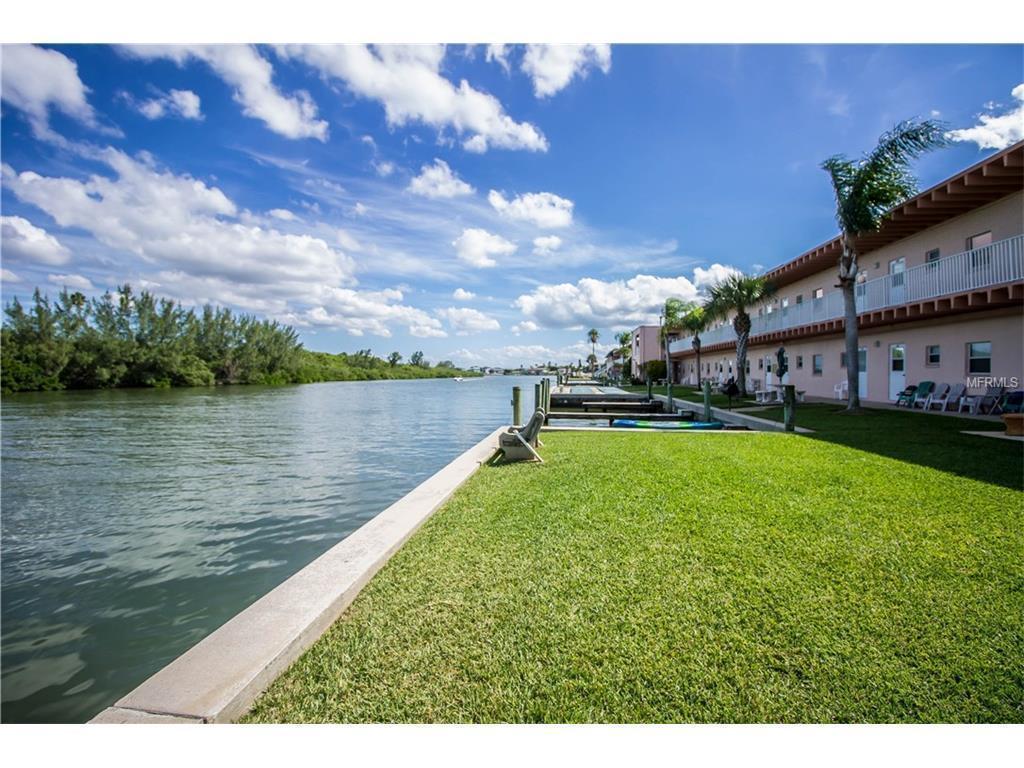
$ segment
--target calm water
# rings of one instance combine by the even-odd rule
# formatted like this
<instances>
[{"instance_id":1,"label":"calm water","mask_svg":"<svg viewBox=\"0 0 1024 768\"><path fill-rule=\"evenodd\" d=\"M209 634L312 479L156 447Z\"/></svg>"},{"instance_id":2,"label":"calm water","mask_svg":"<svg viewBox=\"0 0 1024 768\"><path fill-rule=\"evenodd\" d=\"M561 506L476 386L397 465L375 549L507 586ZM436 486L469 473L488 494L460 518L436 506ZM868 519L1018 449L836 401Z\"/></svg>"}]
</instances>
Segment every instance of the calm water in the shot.
<instances>
[{"instance_id":1,"label":"calm water","mask_svg":"<svg viewBox=\"0 0 1024 768\"><path fill-rule=\"evenodd\" d=\"M34 394L5 398L2 413L2 714L3 721L83 722L339 541L509 418L512 385L523 385L525 402L532 403L532 378L492 377L461 382L435 381L331 383L278 388L239 387L215 389Z\"/></svg>"}]
</instances>

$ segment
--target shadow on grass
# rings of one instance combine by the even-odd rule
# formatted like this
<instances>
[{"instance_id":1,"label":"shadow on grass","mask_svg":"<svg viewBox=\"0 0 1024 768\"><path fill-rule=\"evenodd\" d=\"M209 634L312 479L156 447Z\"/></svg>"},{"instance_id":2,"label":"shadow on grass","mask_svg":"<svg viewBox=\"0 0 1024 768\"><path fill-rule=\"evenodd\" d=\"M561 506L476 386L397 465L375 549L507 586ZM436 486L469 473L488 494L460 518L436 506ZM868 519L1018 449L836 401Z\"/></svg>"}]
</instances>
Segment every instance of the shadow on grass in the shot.
<instances>
[{"instance_id":1,"label":"shadow on grass","mask_svg":"<svg viewBox=\"0 0 1024 768\"><path fill-rule=\"evenodd\" d=\"M963 430L1003 432L1002 425L994 422L926 414L919 411L896 411L866 408L857 414L844 413L842 406L825 403L808 403L797 406L795 425L815 430L805 437L835 443L1012 489L1024 490L1024 444L974 435L963 435ZM784 417L780 407L756 413L759 417L779 421Z\"/></svg>"}]
</instances>

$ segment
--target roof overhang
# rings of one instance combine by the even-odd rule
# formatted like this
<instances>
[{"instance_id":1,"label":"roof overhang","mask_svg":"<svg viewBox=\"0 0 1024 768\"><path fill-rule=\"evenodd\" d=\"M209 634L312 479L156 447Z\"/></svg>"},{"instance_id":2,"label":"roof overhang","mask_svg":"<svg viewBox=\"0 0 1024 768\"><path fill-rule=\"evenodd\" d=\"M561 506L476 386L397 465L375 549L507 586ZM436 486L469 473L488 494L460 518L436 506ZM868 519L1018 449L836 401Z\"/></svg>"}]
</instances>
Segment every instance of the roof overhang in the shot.
<instances>
[{"instance_id":1,"label":"roof overhang","mask_svg":"<svg viewBox=\"0 0 1024 768\"><path fill-rule=\"evenodd\" d=\"M1024 142L1019 142L923 192L890 211L878 231L858 236L854 242L859 254L865 254L1024 189ZM764 276L777 286L783 286L838 264L842 243L838 236L767 272Z\"/></svg>"}]
</instances>

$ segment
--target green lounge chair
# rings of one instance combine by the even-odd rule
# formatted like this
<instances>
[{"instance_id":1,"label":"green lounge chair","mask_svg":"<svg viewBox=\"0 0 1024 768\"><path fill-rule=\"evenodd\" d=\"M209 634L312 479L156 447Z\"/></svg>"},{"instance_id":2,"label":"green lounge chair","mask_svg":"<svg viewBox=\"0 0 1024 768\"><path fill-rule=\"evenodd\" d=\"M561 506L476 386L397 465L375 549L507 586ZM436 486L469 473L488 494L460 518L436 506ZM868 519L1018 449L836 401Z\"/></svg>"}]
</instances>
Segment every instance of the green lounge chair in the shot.
<instances>
[{"instance_id":1,"label":"green lounge chair","mask_svg":"<svg viewBox=\"0 0 1024 768\"><path fill-rule=\"evenodd\" d=\"M499 448L502 452L504 461L508 462L521 461L536 461L543 464L543 460L537 452L536 447L540 445L539 434L545 420L545 412L543 408L537 408L528 423L522 427L513 426L506 432L499 435Z\"/></svg>"},{"instance_id":2,"label":"green lounge chair","mask_svg":"<svg viewBox=\"0 0 1024 768\"><path fill-rule=\"evenodd\" d=\"M911 407L915 395L917 391L917 385L909 385L897 397L895 405L898 407L900 406Z\"/></svg>"},{"instance_id":3,"label":"green lounge chair","mask_svg":"<svg viewBox=\"0 0 1024 768\"><path fill-rule=\"evenodd\" d=\"M910 407L918 407L919 402L922 408L923 407L927 399L934 389L935 385L933 381L923 381L918 386Z\"/></svg>"}]
</instances>

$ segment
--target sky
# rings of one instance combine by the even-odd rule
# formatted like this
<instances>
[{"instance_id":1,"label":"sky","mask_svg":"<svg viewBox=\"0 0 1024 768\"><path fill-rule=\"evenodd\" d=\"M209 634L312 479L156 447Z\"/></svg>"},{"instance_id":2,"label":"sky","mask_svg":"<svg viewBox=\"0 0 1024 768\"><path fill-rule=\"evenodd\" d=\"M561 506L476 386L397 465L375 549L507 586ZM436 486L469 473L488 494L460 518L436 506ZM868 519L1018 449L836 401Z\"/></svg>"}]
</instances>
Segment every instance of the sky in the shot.
<instances>
[{"instance_id":1,"label":"sky","mask_svg":"<svg viewBox=\"0 0 1024 768\"><path fill-rule=\"evenodd\" d=\"M97 296L126 282L191 306L212 303L294 325L307 348L322 351L424 352L428 360L505 366L587 358L586 328L597 327L606 351L618 331L656 320L666 297L695 300L729 271L758 272L793 258L836 234L832 193L820 161L833 154L860 155L901 118L932 118L946 122L952 143L915 163L922 189L1022 138L1024 127L1024 49L1020 46L593 45L578 46L58 46L5 45L2 52L2 300L70 289Z\"/></svg>"}]
</instances>

